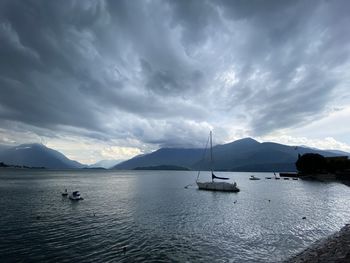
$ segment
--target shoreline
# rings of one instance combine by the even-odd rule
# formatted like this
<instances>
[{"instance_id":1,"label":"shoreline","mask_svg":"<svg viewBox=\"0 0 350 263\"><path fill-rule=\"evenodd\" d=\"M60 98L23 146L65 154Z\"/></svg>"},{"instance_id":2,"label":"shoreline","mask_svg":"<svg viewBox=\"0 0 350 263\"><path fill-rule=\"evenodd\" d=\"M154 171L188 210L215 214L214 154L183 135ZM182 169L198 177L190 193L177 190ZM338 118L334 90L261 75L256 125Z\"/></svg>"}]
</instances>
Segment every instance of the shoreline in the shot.
<instances>
[{"instance_id":1,"label":"shoreline","mask_svg":"<svg viewBox=\"0 0 350 263\"><path fill-rule=\"evenodd\" d=\"M342 263L350 262L350 224L347 224L337 232L312 244L312 245L301 252L284 261L284 263L325 263L327 262Z\"/></svg>"}]
</instances>

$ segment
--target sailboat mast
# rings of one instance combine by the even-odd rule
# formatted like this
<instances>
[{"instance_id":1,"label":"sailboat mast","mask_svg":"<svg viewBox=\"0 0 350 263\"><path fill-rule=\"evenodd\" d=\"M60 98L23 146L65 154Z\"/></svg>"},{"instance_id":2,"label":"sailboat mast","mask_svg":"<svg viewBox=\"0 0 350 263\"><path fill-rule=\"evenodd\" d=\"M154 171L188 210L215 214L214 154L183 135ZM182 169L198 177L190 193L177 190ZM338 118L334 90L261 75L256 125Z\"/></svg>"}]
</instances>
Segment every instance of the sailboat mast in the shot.
<instances>
[{"instance_id":1,"label":"sailboat mast","mask_svg":"<svg viewBox=\"0 0 350 263\"><path fill-rule=\"evenodd\" d=\"M212 131L210 131L210 165L211 171L213 174L213 161L212 146Z\"/></svg>"}]
</instances>

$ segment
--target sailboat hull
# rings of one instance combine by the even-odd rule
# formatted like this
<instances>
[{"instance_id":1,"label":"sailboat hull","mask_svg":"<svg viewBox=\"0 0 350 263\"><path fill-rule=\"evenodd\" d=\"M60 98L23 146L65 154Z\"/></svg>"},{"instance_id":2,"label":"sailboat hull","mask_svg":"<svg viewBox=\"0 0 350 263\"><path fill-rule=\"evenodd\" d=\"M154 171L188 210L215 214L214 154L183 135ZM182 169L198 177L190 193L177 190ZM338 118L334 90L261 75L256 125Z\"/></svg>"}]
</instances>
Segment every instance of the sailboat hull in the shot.
<instances>
[{"instance_id":1,"label":"sailboat hull","mask_svg":"<svg viewBox=\"0 0 350 263\"><path fill-rule=\"evenodd\" d=\"M234 192L238 192L241 190L237 187L236 183L219 182L197 182L198 189L201 190L215 191Z\"/></svg>"}]
</instances>

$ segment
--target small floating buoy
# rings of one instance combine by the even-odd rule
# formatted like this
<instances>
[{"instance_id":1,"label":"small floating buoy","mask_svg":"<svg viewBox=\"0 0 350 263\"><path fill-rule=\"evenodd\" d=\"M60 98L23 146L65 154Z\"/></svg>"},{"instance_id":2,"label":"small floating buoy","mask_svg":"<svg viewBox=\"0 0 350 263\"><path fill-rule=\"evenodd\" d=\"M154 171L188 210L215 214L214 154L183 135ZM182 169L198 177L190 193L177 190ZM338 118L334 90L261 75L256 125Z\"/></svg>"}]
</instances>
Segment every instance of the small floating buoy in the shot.
<instances>
[{"instance_id":1,"label":"small floating buoy","mask_svg":"<svg viewBox=\"0 0 350 263\"><path fill-rule=\"evenodd\" d=\"M235 200L234 203L235 205L237 202L237 200Z\"/></svg>"},{"instance_id":2,"label":"small floating buoy","mask_svg":"<svg viewBox=\"0 0 350 263\"><path fill-rule=\"evenodd\" d=\"M272 201L270 200L269 198L268 202Z\"/></svg>"},{"instance_id":3,"label":"small floating buoy","mask_svg":"<svg viewBox=\"0 0 350 263\"><path fill-rule=\"evenodd\" d=\"M303 218L302 216L302 219L306 219L305 215Z\"/></svg>"}]
</instances>

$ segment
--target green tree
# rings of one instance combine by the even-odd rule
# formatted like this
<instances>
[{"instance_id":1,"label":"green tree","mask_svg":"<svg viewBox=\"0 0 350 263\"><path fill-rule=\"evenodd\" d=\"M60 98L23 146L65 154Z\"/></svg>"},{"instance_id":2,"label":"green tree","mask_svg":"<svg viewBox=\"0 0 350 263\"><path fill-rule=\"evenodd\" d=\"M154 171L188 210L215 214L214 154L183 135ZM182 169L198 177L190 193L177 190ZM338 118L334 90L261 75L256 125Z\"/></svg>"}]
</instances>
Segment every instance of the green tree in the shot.
<instances>
[{"instance_id":1,"label":"green tree","mask_svg":"<svg viewBox=\"0 0 350 263\"><path fill-rule=\"evenodd\" d=\"M298 158L296 165L297 170L302 173L312 173L323 172L326 170L327 166L327 161L325 157L319 154L310 153L306 153Z\"/></svg>"}]
</instances>

